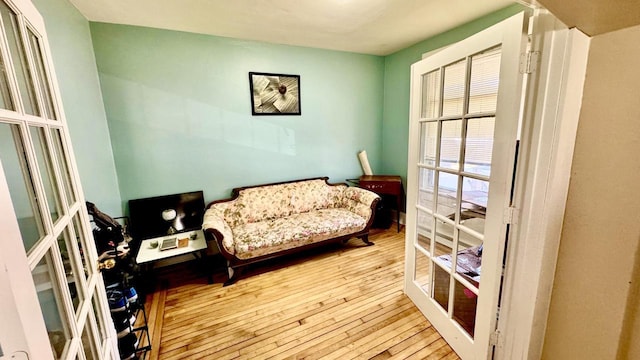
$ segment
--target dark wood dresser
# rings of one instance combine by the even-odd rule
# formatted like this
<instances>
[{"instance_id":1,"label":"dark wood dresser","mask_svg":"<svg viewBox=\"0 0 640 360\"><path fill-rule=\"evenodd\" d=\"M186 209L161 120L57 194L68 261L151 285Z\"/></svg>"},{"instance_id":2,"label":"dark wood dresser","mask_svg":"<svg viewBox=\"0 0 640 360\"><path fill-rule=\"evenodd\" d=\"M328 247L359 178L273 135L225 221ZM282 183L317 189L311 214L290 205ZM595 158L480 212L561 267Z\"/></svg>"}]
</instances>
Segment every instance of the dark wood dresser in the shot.
<instances>
[{"instance_id":1,"label":"dark wood dresser","mask_svg":"<svg viewBox=\"0 0 640 360\"><path fill-rule=\"evenodd\" d=\"M402 211L402 207L404 196L404 192L401 177L396 175L364 175L359 178L359 187L372 191L383 197L383 202L385 196L393 197L394 199L393 203L397 214L397 231L400 232L400 212Z\"/></svg>"}]
</instances>

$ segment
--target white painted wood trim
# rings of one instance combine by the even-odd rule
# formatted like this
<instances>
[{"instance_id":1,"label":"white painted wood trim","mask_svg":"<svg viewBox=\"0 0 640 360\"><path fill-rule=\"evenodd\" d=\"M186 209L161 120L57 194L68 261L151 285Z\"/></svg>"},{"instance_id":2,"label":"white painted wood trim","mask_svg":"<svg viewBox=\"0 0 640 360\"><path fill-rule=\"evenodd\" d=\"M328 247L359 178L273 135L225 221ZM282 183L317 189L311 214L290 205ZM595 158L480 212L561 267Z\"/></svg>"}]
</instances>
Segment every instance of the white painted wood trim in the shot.
<instances>
[{"instance_id":1,"label":"white painted wood trim","mask_svg":"<svg viewBox=\"0 0 640 360\"><path fill-rule=\"evenodd\" d=\"M432 323L460 356L465 359L488 359L491 355L490 338L496 326L496 312L501 281L506 225L503 221L503 212L509 205L518 123L523 90L522 81L523 76L519 72L520 55L526 48L525 13L520 13L430 56L412 65L411 107L407 186L407 214L405 292ZM434 300L424 295L422 290L412 283L415 264L416 208L418 173L417 174L420 109L420 101L417 97L421 92L421 75L441 66L500 44L502 55L500 67L500 86L498 90L499 101L496 110L496 122L493 148L490 191L484 234L484 243L482 284L478 299L475 338L471 338L435 304ZM460 227L453 225L453 233L457 233ZM462 189L458 187L458 198ZM454 236L454 249L457 244ZM448 223L448 219L440 219ZM448 301L453 302L453 296Z\"/></svg>"},{"instance_id":2,"label":"white painted wood trim","mask_svg":"<svg viewBox=\"0 0 640 360\"><path fill-rule=\"evenodd\" d=\"M66 357L75 359L80 343L80 336L88 314L93 311L92 296L94 296L97 305L95 315L106 328L100 330L102 359L109 359L118 357L117 342L110 315L102 278L95 266L97 255L91 231L78 171L73 155L72 144L69 135L63 108L60 91L58 87L43 18L30 0L5 0L18 16L18 21L21 26L25 25L40 38L39 44L42 52L42 58L47 74L46 78L51 89L54 110L57 120L44 119L23 113L16 77L12 75L8 78L12 95L16 97L16 112L3 110L0 113L5 118L2 122L17 124L22 134L26 155L32 173L44 174L39 167L29 134L29 126L39 126L45 129L43 144L52 154L54 146L49 128L61 129L62 145L69 157L67 164L71 182L76 192L76 200L72 205L65 201L65 193L63 187L58 183L57 190L62 200L60 217L54 225L46 215L43 224L47 235L42 239L25 255L19 228L13 237L5 237L4 242L12 242L13 251L4 251L12 247L3 245L3 254L23 254L25 258L13 257L12 261L24 261L28 274L23 276L20 272L14 278L14 272L8 273L10 282L21 283L22 287L14 288L2 287L11 291L9 295L15 298L21 309L36 319L24 318L19 319L24 326L42 322L42 331L26 331L18 336L24 336L28 343L36 343L29 348L39 350L29 358L42 359L51 358L51 349L34 287L23 285L33 283L31 271L49 250L53 257L48 266L50 271L57 274L51 284L54 289L66 289L65 272L55 240L66 228L73 229L73 216L78 215L81 224L77 230L85 240L83 248L89 270L89 277L87 281L79 277L77 285L85 296L79 312L74 315L74 308L69 296L57 296L58 304L65 309L60 313L63 323L73 324L69 329L69 335L74 336L69 345ZM43 214L49 213L45 188L40 182L35 181L34 190L39 201L37 205ZM7 216L14 221L13 205L7 191L7 197L0 196L0 207ZM31 78L38 101L41 105L46 101L35 80L36 75L32 71ZM69 249L78 266L74 270L80 274L81 259L76 246L72 244ZM31 67L35 65L29 55L33 49L27 44L24 49ZM64 178L63 173L54 166L50 173L57 178ZM22 32L21 37L24 43L29 44L27 32ZM2 44L0 49L5 55L8 51L6 44ZM8 61L9 74L14 74L13 69ZM26 287L31 291L16 291ZM2 257L0 253L0 264L4 265ZM55 165L57 160L50 159Z\"/></svg>"},{"instance_id":3,"label":"white painted wood trim","mask_svg":"<svg viewBox=\"0 0 640 360\"><path fill-rule=\"evenodd\" d=\"M541 51L541 63L529 84L522 141L522 155L518 170L516 204L521 211L518 221L512 230L514 240L509 246L502 307L498 329L504 336L504 345L496 348L496 359L540 359L542 352L547 319L569 183L590 39L576 29L568 29L545 10L540 10L534 26L532 51Z\"/></svg>"},{"instance_id":4,"label":"white painted wood trim","mask_svg":"<svg viewBox=\"0 0 640 360\"><path fill-rule=\"evenodd\" d=\"M0 299L0 311L2 322L0 329L0 340L2 340L3 350L7 356L19 351L24 351L28 354L30 359L53 359L45 325L41 312L32 310L40 308L35 287L23 285L33 283L33 281L22 242L21 236L1 161L0 162L0 207L2 215L0 219L0 228L3 234L2 247L0 254L0 285L2 289Z\"/></svg>"}]
</instances>

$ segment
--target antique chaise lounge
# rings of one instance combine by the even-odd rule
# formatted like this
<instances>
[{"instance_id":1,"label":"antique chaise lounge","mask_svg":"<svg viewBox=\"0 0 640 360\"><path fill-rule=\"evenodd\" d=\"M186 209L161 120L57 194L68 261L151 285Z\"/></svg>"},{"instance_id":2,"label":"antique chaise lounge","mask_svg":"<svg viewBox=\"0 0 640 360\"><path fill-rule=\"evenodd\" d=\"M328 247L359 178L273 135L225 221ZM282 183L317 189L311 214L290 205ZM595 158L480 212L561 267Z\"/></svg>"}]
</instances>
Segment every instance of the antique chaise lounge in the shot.
<instances>
[{"instance_id":1,"label":"antique chaise lounge","mask_svg":"<svg viewBox=\"0 0 640 360\"><path fill-rule=\"evenodd\" d=\"M290 253L329 242L346 242L353 237L361 238L367 245L374 245L368 239L369 229L373 221L376 205L380 198L377 194L357 187L350 187L345 184L329 184L325 177L237 188L232 190L232 198L214 201L207 205L203 221L203 229L207 239L216 241L220 253L226 258L229 278L225 286L234 283L246 265L256 262Z\"/></svg>"}]
</instances>

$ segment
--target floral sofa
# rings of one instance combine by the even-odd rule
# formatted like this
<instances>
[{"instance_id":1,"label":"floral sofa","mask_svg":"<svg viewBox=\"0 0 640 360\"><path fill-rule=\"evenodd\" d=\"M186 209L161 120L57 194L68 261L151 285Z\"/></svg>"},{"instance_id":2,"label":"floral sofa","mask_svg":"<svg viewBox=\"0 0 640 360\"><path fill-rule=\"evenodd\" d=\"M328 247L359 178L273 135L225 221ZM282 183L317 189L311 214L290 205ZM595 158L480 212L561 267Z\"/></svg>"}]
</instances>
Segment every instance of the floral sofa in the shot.
<instances>
[{"instance_id":1,"label":"floral sofa","mask_svg":"<svg viewBox=\"0 0 640 360\"><path fill-rule=\"evenodd\" d=\"M259 261L315 246L331 241L340 241L345 242L354 237L360 238L368 245L374 245L368 239L369 229L373 221L376 205L380 198L377 194L357 187L349 187L345 184L328 184L326 177L238 188L232 189L232 198L215 201L207 205L203 221L203 229L208 240L215 240L222 255L226 258L229 274L229 279L224 286L234 283L246 265Z\"/></svg>"}]
</instances>

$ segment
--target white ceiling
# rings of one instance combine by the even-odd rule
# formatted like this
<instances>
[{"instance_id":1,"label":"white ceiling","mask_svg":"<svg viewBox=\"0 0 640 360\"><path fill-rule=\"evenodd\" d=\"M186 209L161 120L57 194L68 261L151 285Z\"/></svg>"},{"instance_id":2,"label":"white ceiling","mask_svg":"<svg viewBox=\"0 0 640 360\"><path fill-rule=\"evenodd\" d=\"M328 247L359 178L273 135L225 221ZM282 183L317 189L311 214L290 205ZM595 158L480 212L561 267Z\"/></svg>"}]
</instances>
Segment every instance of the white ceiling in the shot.
<instances>
[{"instance_id":1,"label":"white ceiling","mask_svg":"<svg viewBox=\"0 0 640 360\"><path fill-rule=\"evenodd\" d=\"M87 19L91 21L144 26L243 39L378 55L386 55L515 3L513 0L272 0L268 1L260 0L70 0Z\"/></svg>"}]
</instances>

